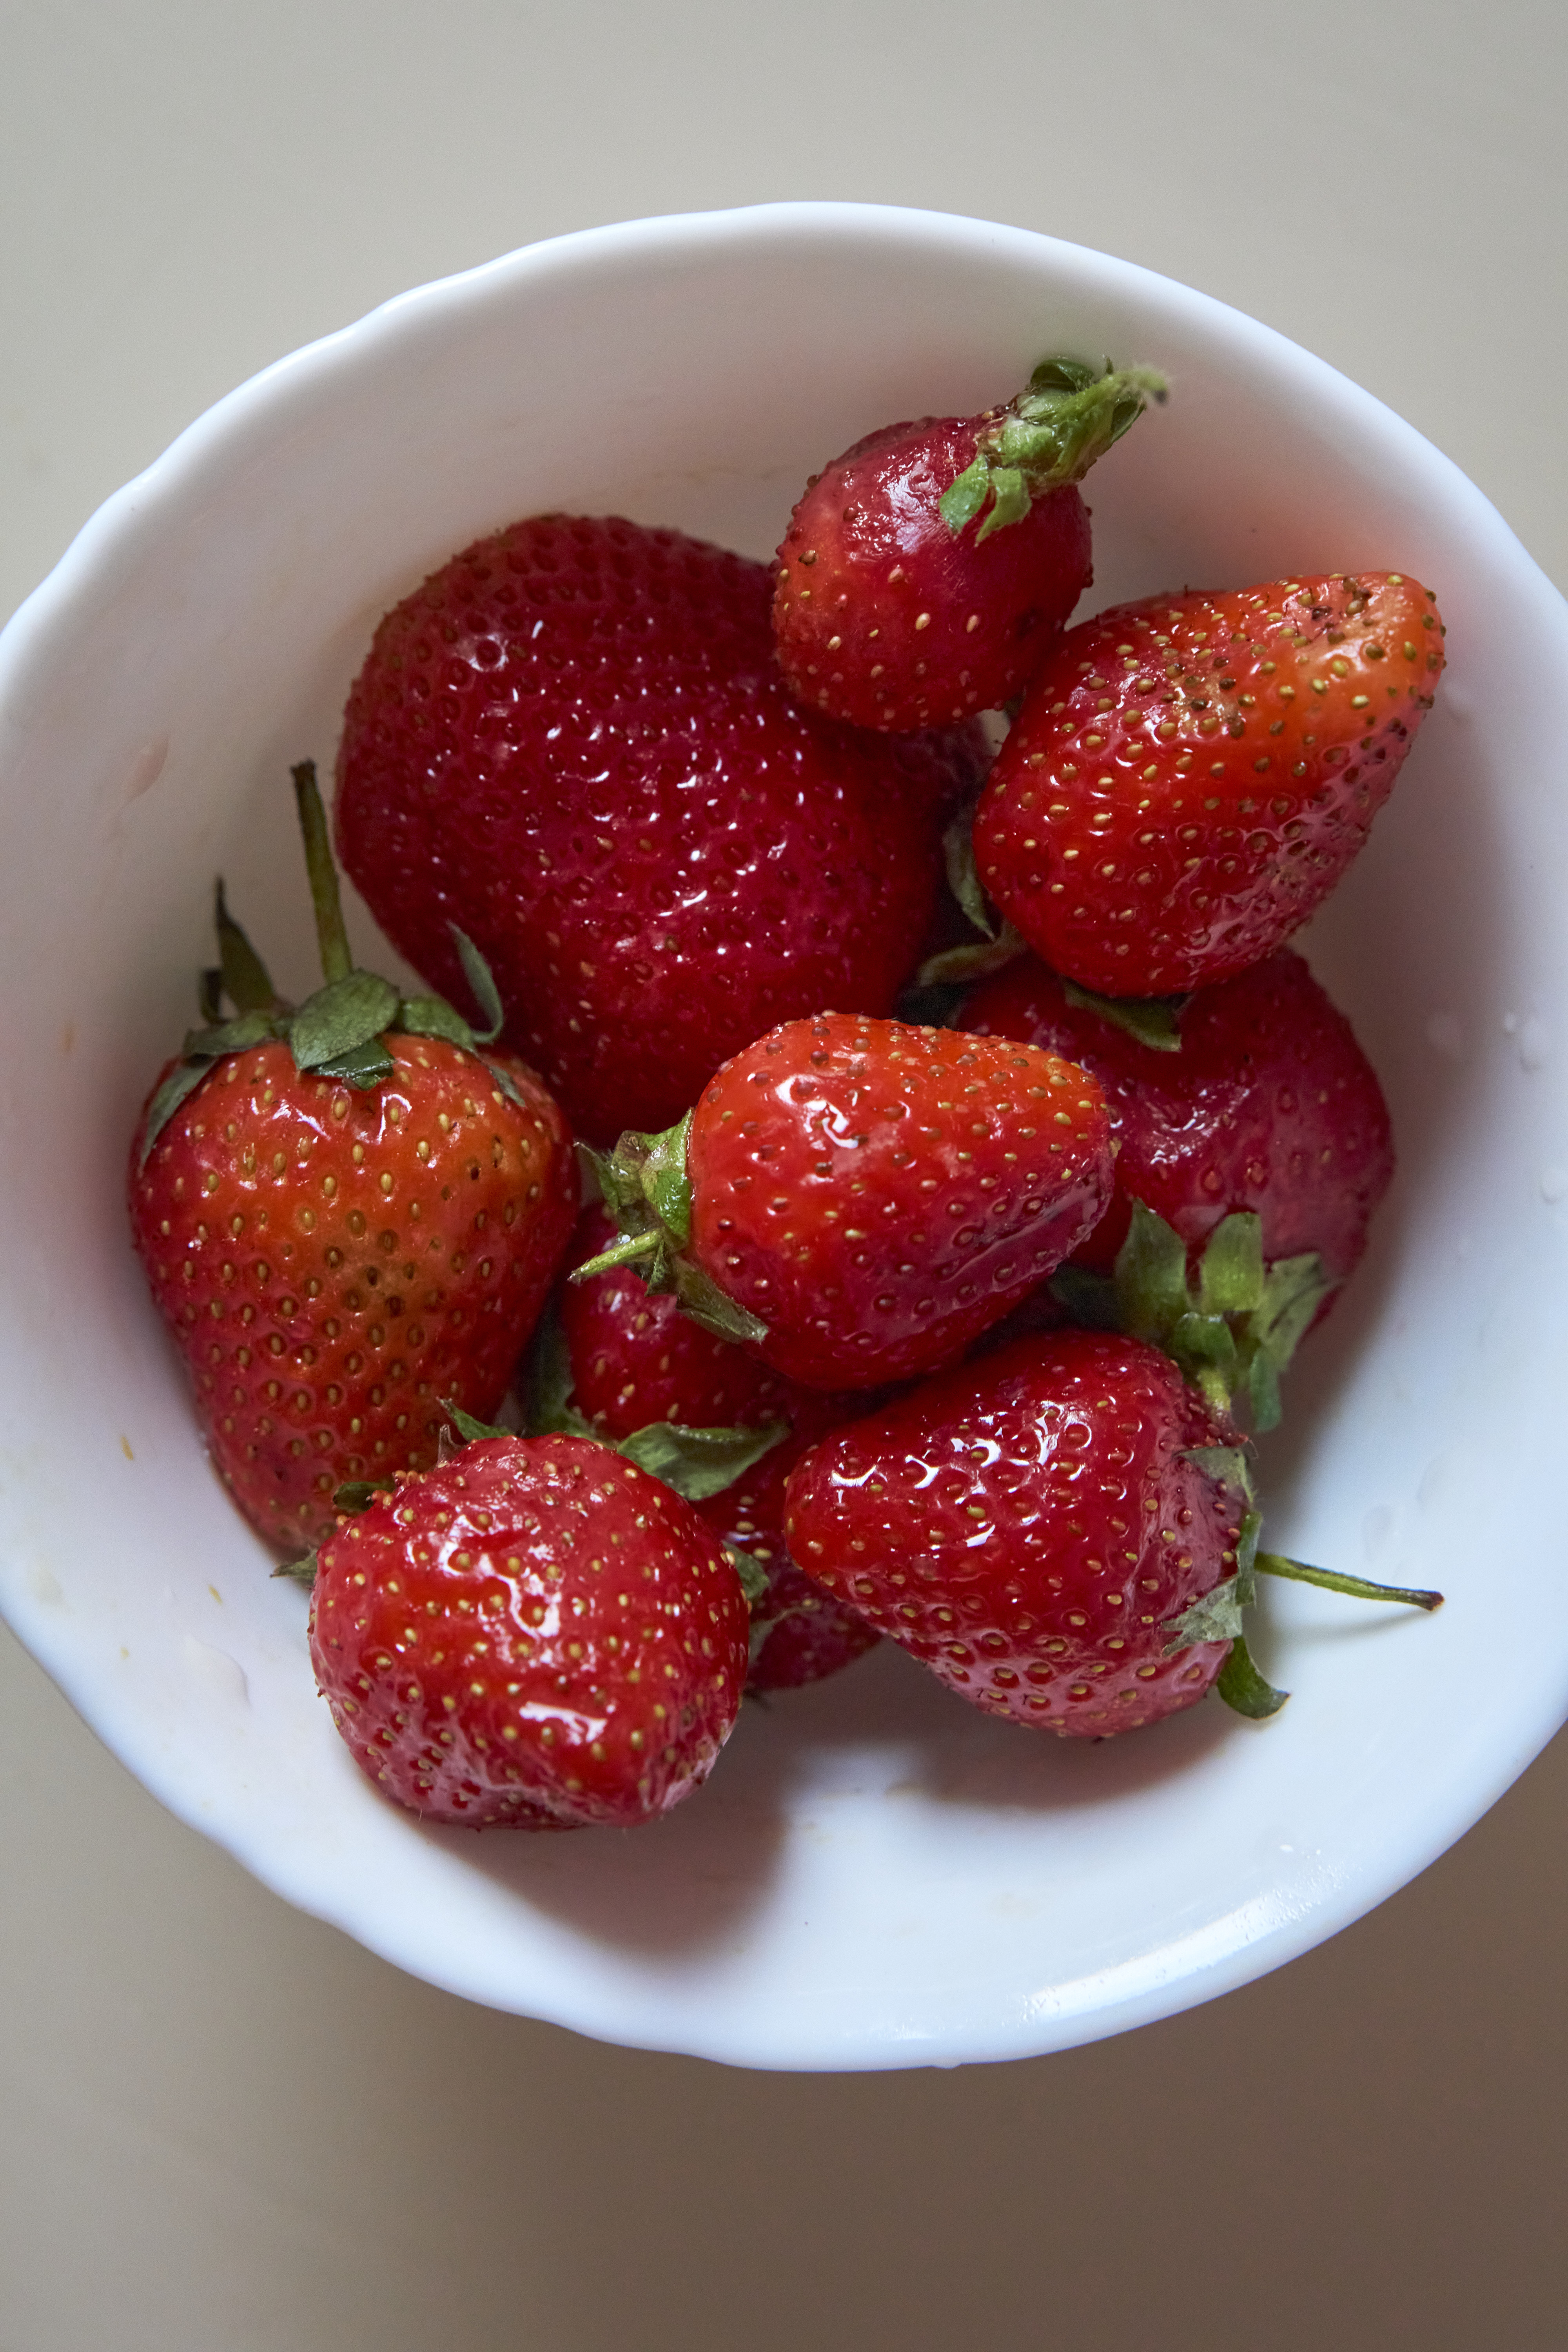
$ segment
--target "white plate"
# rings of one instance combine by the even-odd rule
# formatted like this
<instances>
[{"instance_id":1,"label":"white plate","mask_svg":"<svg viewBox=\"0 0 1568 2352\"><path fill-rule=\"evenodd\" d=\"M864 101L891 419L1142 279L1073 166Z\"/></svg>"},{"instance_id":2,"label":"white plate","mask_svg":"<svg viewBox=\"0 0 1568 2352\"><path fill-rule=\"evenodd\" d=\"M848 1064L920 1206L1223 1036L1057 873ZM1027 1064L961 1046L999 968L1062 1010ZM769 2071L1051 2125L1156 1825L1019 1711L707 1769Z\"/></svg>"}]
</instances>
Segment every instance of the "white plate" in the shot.
<instances>
[{"instance_id":1,"label":"white plate","mask_svg":"<svg viewBox=\"0 0 1568 2352\"><path fill-rule=\"evenodd\" d=\"M225 399L100 512L0 642L0 761L5 817L0 1173L7 1241L0 1281L0 1601L20 1636L132 1772L282 1895L440 1985L609 2039L768 2067L871 2067L1037 2053L1150 2021L1256 1977L1334 1932L1422 1868L1479 1816L1548 1739L1568 1706L1568 1625L1554 1499L1568 1364L1568 1127L1557 1063L1568 1037L1567 837L1559 712L1568 611L1479 494L1411 429L1317 360L1215 302L1124 264L1027 233L944 216L858 206L790 205L639 224L560 239L407 296ZM1254 583L1300 569L1405 568L1436 589L1450 625L1448 678L1371 848L1307 944L1353 1017L1392 1097L1403 1170L1356 1286L1291 1379L1289 1434L1266 1448L1270 1541L1303 1556L1450 1593L1431 1621L1291 1590L1269 1595L1261 1663L1295 1695L1273 1724L1247 1727L1217 1705L1126 1741L1068 1747L982 1719L887 1649L832 1683L749 1710L710 1787L657 1829L561 1839L431 1831L381 1802L339 1746L306 1663L303 1594L279 1583L212 1479L127 1243L122 1156L140 1097L189 1018L216 868L289 986L312 976L286 768L307 751L330 763L342 698L381 611L453 549L531 509L619 510L768 555L806 472L891 415L973 409L1013 391L1041 352L1061 347L1165 366L1175 393L1094 475L1099 602L1177 585Z\"/></svg>"}]
</instances>

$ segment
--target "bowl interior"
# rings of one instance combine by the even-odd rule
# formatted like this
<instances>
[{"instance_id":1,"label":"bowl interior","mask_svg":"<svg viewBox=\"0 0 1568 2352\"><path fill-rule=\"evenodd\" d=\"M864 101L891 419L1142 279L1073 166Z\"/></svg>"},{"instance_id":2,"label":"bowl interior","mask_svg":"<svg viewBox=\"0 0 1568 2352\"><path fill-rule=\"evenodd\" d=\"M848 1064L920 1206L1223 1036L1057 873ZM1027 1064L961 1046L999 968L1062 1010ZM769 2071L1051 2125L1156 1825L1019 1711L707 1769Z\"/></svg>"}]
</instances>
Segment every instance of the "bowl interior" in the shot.
<instances>
[{"instance_id":1,"label":"bowl interior","mask_svg":"<svg viewBox=\"0 0 1568 2352\"><path fill-rule=\"evenodd\" d=\"M702 216L571 236L411 296L274 369L223 404L108 507L10 629L0 655L0 742L10 854L0 965L16 1037L0 1076L0 1150L15 1240L4 1265L1 1601L17 1631L133 1771L281 1892L438 1983L611 2038L770 2065L882 2065L1033 2053L1144 2021L1245 1980L1334 1930L1418 1870L1489 1803L1563 1719L1568 1656L1549 1487L1563 1350L1568 1125L1552 1070L1568 1005L1553 880L1566 848L1548 682L1568 655L1563 607L1479 495L1414 433L1317 361L1201 295L1050 239L946 217L824 205ZM309 986L314 962L288 790L288 764L309 752L330 769L342 697L381 612L453 550L531 510L619 511L768 556L807 472L891 415L970 410L1005 395L1049 348L1160 363L1174 394L1093 476L1098 604L1184 584L1249 583L1300 570L1405 568L1436 589L1449 624L1449 677L1372 846L1304 944L1379 1066L1394 1115L1402 1171L1358 1283L1291 1375L1288 1432L1265 1447L1269 1541L1303 1556L1450 1593L1428 1622L1292 1591L1270 1597L1259 1653L1293 1703L1268 1727L1246 1727L1215 1706L1125 1742L1063 1748L973 1716L886 1648L837 1680L748 1712L710 1787L655 1831L545 1840L426 1830L378 1800L342 1751L309 1675L300 1591L279 1583L212 1479L125 1238L123 1153L139 1101L191 1016L216 870L286 989ZM1517 1639L1494 1689L1477 1683L1476 1644L1496 1638L1505 1574ZM390 964L358 908L361 953Z\"/></svg>"}]
</instances>

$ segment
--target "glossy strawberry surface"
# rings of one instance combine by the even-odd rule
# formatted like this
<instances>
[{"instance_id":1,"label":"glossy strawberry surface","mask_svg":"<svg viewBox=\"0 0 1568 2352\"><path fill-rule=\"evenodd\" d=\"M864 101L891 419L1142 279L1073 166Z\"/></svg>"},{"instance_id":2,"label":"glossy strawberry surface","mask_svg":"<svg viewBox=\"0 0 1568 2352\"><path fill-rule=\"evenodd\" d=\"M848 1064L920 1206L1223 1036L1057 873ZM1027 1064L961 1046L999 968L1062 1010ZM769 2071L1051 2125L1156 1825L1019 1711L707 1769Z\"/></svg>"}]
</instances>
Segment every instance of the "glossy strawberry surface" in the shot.
<instances>
[{"instance_id":1,"label":"glossy strawberry surface","mask_svg":"<svg viewBox=\"0 0 1568 2352\"><path fill-rule=\"evenodd\" d=\"M863 439L827 467L798 501L777 556L773 619L781 665L797 697L831 717L882 730L917 730L961 719L1009 700L1038 665L1092 577L1089 513L1076 488L1063 487L1036 499L1022 520L982 538L977 525L954 533L939 512L942 495L973 461L990 415L892 425Z\"/></svg>"},{"instance_id":2,"label":"glossy strawberry surface","mask_svg":"<svg viewBox=\"0 0 1568 2352\"><path fill-rule=\"evenodd\" d=\"M894 1405L820 1442L796 1468L789 1483L785 1525L792 1554L826 1589L925 1664L949 1688L987 1712L1065 1736L1097 1738L1145 1726L1194 1704L1213 1685L1230 1643L1205 1641L1167 1656L1172 1621L1236 1570L1244 1498L1191 1455L1235 1441L1160 1351L1110 1333L1067 1330L1026 1339L930 1382Z\"/></svg>"},{"instance_id":3,"label":"glossy strawberry surface","mask_svg":"<svg viewBox=\"0 0 1568 2352\"><path fill-rule=\"evenodd\" d=\"M1230 977L1267 956L1313 913L1355 857L1432 701L1443 662L1441 628L1431 593L1400 573L1305 577L1247 590L1154 598L1110 610L1068 632L1037 673L993 769L973 824L976 864L986 891L1045 962L1087 988L1113 995L1162 995Z\"/></svg>"},{"instance_id":4,"label":"glossy strawberry surface","mask_svg":"<svg viewBox=\"0 0 1568 2352\"><path fill-rule=\"evenodd\" d=\"M1248 1210L1260 1217L1263 1257L1271 1262L1315 1252L1331 1279L1343 1280L1363 1255L1370 1218L1392 1181L1394 1160L1389 1114L1377 1079L1350 1026L1299 955L1285 949L1234 980L1194 992L1175 1021L1179 1051L1156 1050L1081 1001L1071 1003L1059 979L1027 957L973 989L959 1018L964 1031L1015 1037L1081 1063L1103 1090L1118 1146L1111 1200L1099 1224L1075 1254L1079 1262L1108 1271L1127 1232L1133 1200L1157 1212L1196 1253L1226 1214Z\"/></svg>"},{"instance_id":5,"label":"glossy strawberry surface","mask_svg":"<svg viewBox=\"0 0 1568 2352\"><path fill-rule=\"evenodd\" d=\"M541 1310L574 1217L578 1181L566 1126L552 1097L519 1062L503 1061L517 1102L479 1057L436 1037L389 1036L395 1076L368 1091L298 1070L287 1045L273 1041L218 1061L167 1121L143 1164L137 1137L128 1184L133 1236L159 1310L190 1370L200 1424L216 1470L254 1529L280 1553L297 1556L333 1528L338 1485L434 1465L444 1398L483 1419L493 1416Z\"/></svg>"},{"instance_id":6,"label":"glossy strawberry surface","mask_svg":"<svg viewBox=\"0 0 1568 2352\"><path fill-rule=\"evenodd\" d=\"M783 1536L784 1493L789 1471L809 1444L829 1428L866 1409L863 1400L804 1390L744 1349L709 1332L680 1312L671 1294L650 1294L628 1265L560 1289L559 1310L571 1365L574 1403L612 1441L654 1423L671 1422L691 1427L760 1427L773 1420L789 1423L789 1433L729 1486L693 1506L721 1540L745 1551L768 1576L769 1591L759 1612L778 1621L753 1659L748 1683L754 1690L795 1686L839 1670L874 1643L877 1636L857 1613L834 1601L790 1561ZM568 1255L568 1264L580 1264L616 1240L616 1227L597 1205L584 1213Z\"/></svg>"},{"instance_id":7,"label":"glossy strawberry surface","mask_svg":"<svg viewBox=\"0 0 1568 2352\"><path fill-rule=\"evenodd\" d=\"M756 1349L767 1362L809 1387L858 1389L910 1377L955 1357L1077 1247L1101 1214L1110 1186L1110 1124L1098 1086L1082 1069L1026 1045L844 1015L826 1015L775 1030L722 1068L696 1106L688 1142L692 1259L728 1296L768 1327Z\"/></svg>"},{"instance_id":8,"label":"glossy strawberry surface","mask_svg":"<svg viewBox=\"0 0 1568 2352\"><path fill-rule=\"evenodd\" d=\"M309 1636L318 1683L355 1759L389 1795L429 1819L479 1827L500 1823L540 1829L637 1824L669 1810L705 1778L735 1722L746 1671L748 1612L735 1571L689 1504L609 1449L575 1437L480 1440L437 1470L408 1478L342 1524L320 1549Z\"/></svg>"},{"instance_id":9,"label":"glossy strawberry surface","mask_svg":"<svg viewBox=\"0 0 1568 2352\"><path fill-rule=\"evenodd\" d=\"M938 814L976 761L975 746L952 738L895 743L830 726L795 705L773 657L767 568L679 535L627 522L546 516L521 522L456 556L384 618L350 696L341 749L336 823L342 861L395 946L437 987L468 1003L449 926L457 922L488 957L508 1013L507 1037L545 1076L581 1134L607 1142L625 1128L659 1129L679 1115L722 1061L777 1022L829 1005L886 1013L918 953L936 888Z\"/></svg>"}]
</instances>

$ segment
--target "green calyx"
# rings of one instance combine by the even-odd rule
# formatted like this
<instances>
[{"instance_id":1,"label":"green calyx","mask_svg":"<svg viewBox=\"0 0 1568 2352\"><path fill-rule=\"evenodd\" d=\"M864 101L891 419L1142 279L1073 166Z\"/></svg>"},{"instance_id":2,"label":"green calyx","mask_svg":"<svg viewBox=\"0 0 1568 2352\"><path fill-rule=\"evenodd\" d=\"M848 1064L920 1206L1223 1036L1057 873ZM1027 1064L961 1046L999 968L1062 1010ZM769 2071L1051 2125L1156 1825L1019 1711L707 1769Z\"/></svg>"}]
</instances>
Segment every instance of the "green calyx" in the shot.
<instances>
[{"instance_id":1,"label":"green calyx","mask_svg":"<svg viewBox=\"0 0 1568 2352\"><path fill-rule=\"evenodd\" d=\"M1279 1711L1289 1695L1270 1685L1252 1659L1244 1633L1245 1612L1255 1604L1259 1574L1305 1583L1355 1598L1431 1612L1442 1605L1444 1595L1434 1591L1390 1586L1313 1567L1258 1548L1261 1517L1254 1503L1249 1468L1242 1448L1191 1448L1184 1456L1209 1475L1241 1491L1249 1505L1238 1528L1236 1571L1164 1625L1166 1657L1199 1643L1226 1640L1233 1645L1214 1686L1223 1702L1249 1719L1265 1719Z\"/></svg>"},{"instance_id":2,"label":"green calyx","mask_svg":"<svg viewBox=\"0 0 1568 2352\"><path fill-rule=\"evenodd\" d=\"M939 510L955 537L978 516L977 544L995 530L1026 519L1035 497L1079 481L1137 419L1150 401L1164 402L1168 388L1164 378L1148 367L1113 370L1108 359L1100 368L1064 355L1053 355L1037 365L1027 386L979 437L976 457L942 494Z\"/></svg>"},{"instance_id":3,"label":"green calyx","mask_svg":"<svg viewBox=\"0 0 1568 2352\"><path fill-rule=\"evenodd\" d=\"M511 1101L521 1104L511 1075L479 1050L499 1034L503 1016L496 984L481 952L456 925L450 926L463 971L489 1025L478 1034L447 1001L432 994L404 995L390 981L353 965L342 908L340 888L313 761L303 761L292 771L323 974L323 985L296 1008L278 995L263 961L228 909L222 878L216 882L215 919L220 961L201 973L198 1001L204 1025L186 1034L180 1059L150 1104L140 1152L142 1165L174 1112L220 1059L270 1041L287 1042L298 1070L369 1092L392 1077L395 1066L384 1041L389 1033L436 1036L477 1055Z\"/></svg>"},{"instance_id":4,"label":"green calyx","mask_svg":"<svg viewBox=\"0 0 1568 2352\"><path fill-rule=\"evenodd\" d=\"M1235 1212L1224 1218L1208 1238L1193 1281L1185 1242L1158 1214L1135 1200L1128 1233L1110 1279L1070 1265L1058 1269L1050 1287L1075 1319L1150 1341L1170 1355L1213 1407L1257 1432L1271 1430L1280 1419L1279 1380L1324 1299L1337 1286L1314 1253L1266 1264L1262 1255L1260 1218L1253 1212Z\"/></svg>"},{"instance_id":5,"label":"green calyx","mask_svg":"<svg viewBox=\"0 0 1568 2352\"><path fill-rule=\"evenodd\" d=\"M622 1235L618 1242L573 1271L569 1278L577 1285L622 1265L633 1265L650 1293L672 1293L682 1310L701 1327L730 1342L754 1344L767 1337L767 1326L732 1299L685 1253L690 1237L691 1201L686 1155L692 1116L689 1112L673 1127L658 1134L626 1131L609 1154L578 1147Z\"/></svg>"}]
</instances>

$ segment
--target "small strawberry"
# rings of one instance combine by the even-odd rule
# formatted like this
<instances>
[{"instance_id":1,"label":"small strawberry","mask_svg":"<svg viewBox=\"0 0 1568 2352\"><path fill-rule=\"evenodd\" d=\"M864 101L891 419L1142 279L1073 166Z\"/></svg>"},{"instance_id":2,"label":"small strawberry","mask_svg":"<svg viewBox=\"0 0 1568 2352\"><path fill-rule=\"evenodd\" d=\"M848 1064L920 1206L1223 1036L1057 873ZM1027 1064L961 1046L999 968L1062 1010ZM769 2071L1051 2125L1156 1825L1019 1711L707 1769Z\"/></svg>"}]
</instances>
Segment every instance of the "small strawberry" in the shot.
<instances>
[{"instance_id":1,"label":"small strawberry","mask_svg":"<svg viewBox=\"0 0 1568 2352\"><path fill-rule=\"evenodd\" d=\"M683 1488L721 1542L754 1560L768 1587L754 1603L753 1633L762 1629L748 1682L753 1690L795 1686L836 1672L873 1644L877 1636L856 1613L834 1602L790 1561L783 1537L784 1492L789 1472L806 1448L827 1429L867 1410L864 1397L835 1398L795 1386L743 1349L703 1328L681 1312L673 1295L650 1293L635 1271L622 1265L584 1282L562 1286L558 1309L567 1363L563 1390L594 1433L619 1444L655 1423L716 1435L750 1427L772 1433L765 1452L738 1466L735 1475L710 1493L697 1495L689 1482ZM614 1244L616 1228L601 1207L585 1211L566 1259L569 1265L584 1264Z\"/></svg>"},{"instance_id":2,"label":"small strawberry","mask_svg":"<svg viewBox=\"0 0 1568 2352\"><path fill-rule=\"evenodd\" d=\"M795 508L778 557L773 618L780 662L797 696L829 717L880 730L912 731L1006 703L1044 658L1092 575L1089 514L1074 484L1138 416L1149 397L1163 398L1163 382L1143 368L1113 373L1058 357L1040 362L1025 392L1001 410L889 425L862 439L815 477Z\"/></svg>"},{"instance_id":3,"label":"small strawberry","mask_svg":"<svg viewBox=\"0 0 1568 2352\"><path fill-rule=\"evenodd\" d=\"M1238 1713L1265 1717L1285 1702L1254 1667L1240 1626L1258 1570L1366 1598L1434 1609L1440 1594L1372 1585L1259 1551L1249 1476L1227 1420L1207 1409L1161 1350L1116 1334L1066 1330L1027 1339L930 1382L882 1412L828 1437L807 1454L790 1479L784 1524L792 1552L826 1588L923 1662L952 1690L984 1710L1062 1735L1097 1738L1139 1727L1192 1706L1213 1685Z\"/></svg>"},{"instance_id":4,"label":"small strawberry","mask_svg":"<svg viewBox=\"0 0 1568 2352\"><path fill-rule=\"evenodd\" d=\"M1316 909L1358 853L1432 699L1443 664L1442 632L1431 593L1398 572L1293 580L1240 591L1161 597L1109 611L1068 632L1041 667L994 764L974 823L974 856L984 887L1026 941L1055 970L1087 988L1116 996L1158 996L1230 977L1268 955Z\"/></svg>"},{"instance_id":5,"label":"small strawberry","mask_svg":"<svg viewBox=\"0 0 1568 2352\"><path fill-rule=\"evenodd\" d=\"M1165 1258L1187 1261L1171 1269L1182 1314L1201 1310L1206 1245L1223 1234L1221 1255L1244 1246L1257 1256L1256 1298L1232 1313L1289 1306L1289 1317L1274 1314L1252 1401L1254 1425L1270 1426L1278 1410L1268 1390L1300 1335L1362 1258L1371 1216L1392 1180L1394 1155L1388 1112L1375 1075L1342 1015L1299 956L1287 949L1235 979L1173 1003L1095 999L1026 957L972 992L958 1019L964 1031L1016 1037L1082 1064L1101 1086L1119 1146L1111 1200L1099 1225L1074 1255L1074 1265L1111 1274L1139 1204L1166 1227ZM1134 1326L1147 1337L1173 1338L1140 1314ZM1208 1264L1207 1289L1219 1278L1219 1259Z\"/></svg>"},{"instance_id":6,"label":"small strawberry","mask_svg":"<svg viewBox=\"0 0 1568 2352\"><path fill-rule=\"evenodd\" d=\"M913 1376L952 1360L1050 1273L1095 1225L1110 1193L1110 1124L1099 1089L1083 1070L1026 1046L852 1016L830 1014L783 1025L722 1066L685 1121L660 1137L625 1136L613 1160L597 1161L601 1187L627 1239L572 1277L579 1282L608 1262L639 1261L653 1289L673 1289L685 1308L805 1387L863 1389Z\"/></svg>"},{"instance_id":7,"label":"small strawberry","mask_svg":"<svg viewBox=\"0 0 1568 2352\"><path fill-rule=\"evenodd\" d=\"M318 1684L355 1759L393 1798L434 1822L546 1829L640 1823L666 1811L704 1780L736 1719L747 1668L748 1615L741 1584L721 1545L678 1494L605 1447L578 1437L481 1438L435 1470L404 1475L322 1542L315 1566L309 1637Z\"/></svg>"},{"instance_id":8,"label":"small strawberry","mask_svg":"<svg viewBox=\"0 0 1568 2352\"><path fill-rule=\"evenodd\" d=\"M832 1004L885 1013L913 961L933 902L939 814L977 772L981 749L968 732L894 745L826 725L794 704L773 660L767 568L674 533L625 522L545 516L521 522L455 557L384 619L349 698L339 760L338 836L343 862L392 941L436 985L463 999L450 925L459 923L488 958L508 1011L507 1040L545 1075L580 1133L606 1143L627 1127L657 1129L677 1117L723 1060L775 1023Z\"/></svg>"},{"instance_id":9,"label":"small strawberry","mask_svg":"<svg viewBox=\"0 0 1568 2352\"><path fill-rule=\"evenodd\" d=\"M299 1551L331 1528L338 1486L434 1463L443 1396L493 1414L542 1305L574 1214L577 1181L568 1134L554 1101L521 1063L480 1048L465 1023L440 999L402 997L389 982L351 967L321 808L309 765L295 770L328 983L297 1011L286 1006L217 893L221 971L208 974L203 1002L209 1019L160 1080L138 1126L128 1181L133 1237L158 1306L194 1380L198 1419L215 1465L252 1528L280 1552ZM220 992L237 1006L233 1020L218 1019ZM473 962L474 985L486 992L489 977Z\"/></svg>"}]
</instances>

